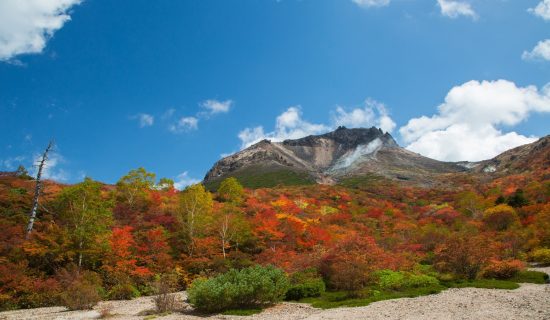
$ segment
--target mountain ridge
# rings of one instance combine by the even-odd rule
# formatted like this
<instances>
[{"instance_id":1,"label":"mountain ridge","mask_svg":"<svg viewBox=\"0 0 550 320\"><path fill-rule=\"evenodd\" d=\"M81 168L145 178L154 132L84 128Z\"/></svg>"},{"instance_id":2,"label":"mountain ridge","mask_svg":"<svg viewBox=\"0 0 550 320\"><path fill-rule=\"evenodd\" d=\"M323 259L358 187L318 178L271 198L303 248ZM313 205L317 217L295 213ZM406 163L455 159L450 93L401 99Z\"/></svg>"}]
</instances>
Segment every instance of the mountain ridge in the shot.
<instances>
[{"instance_id":1,"label":"mountain ridge","mask_svg":"<svg viewBox=\"0 0 550 320\"><path fill-rule=\"evenodd\" d=\"M464 167L455 163L443 162L431 159L412 152L400 147L390 134L376 127L348 129L342 126L333 131L319 135L312 135L297 139L290 139L279 142L272 142L268 140L263 140L241 151L220 160L207 172L203 182L208 185L230 176L246 176L261 175L266 172L289 171L308 176L311 181L323 184L334 184L345 178L373 173L393 179L417 181L427 181L433 174L453 173L465 171Z\"/></svg>"},{"instance_id":2,"label":"mountain ridge","mask_svg":"<svg viewBox=\"0 0 550 320\"><path fill-rule=\"evenodd\" d=\"M530 170L531 166L536 165L540 172L550 172L550 135L542 138L535 142L508 150L491 159L475 162L445 162L429 158L400 147L391 135L376 127L366 128L353 128L339 127L334 131L318 135L312 135L297 139L289 139L279 142L273 142L266 139L236 153L217 161L205 176L203 183L213 189L226 177L234 176L249 187L267 187L282 184L335 184L347 179L373 175L423 186L433 186L440 178L459 173L483 175L491 178Z\"/></svg>"}]
</instances>

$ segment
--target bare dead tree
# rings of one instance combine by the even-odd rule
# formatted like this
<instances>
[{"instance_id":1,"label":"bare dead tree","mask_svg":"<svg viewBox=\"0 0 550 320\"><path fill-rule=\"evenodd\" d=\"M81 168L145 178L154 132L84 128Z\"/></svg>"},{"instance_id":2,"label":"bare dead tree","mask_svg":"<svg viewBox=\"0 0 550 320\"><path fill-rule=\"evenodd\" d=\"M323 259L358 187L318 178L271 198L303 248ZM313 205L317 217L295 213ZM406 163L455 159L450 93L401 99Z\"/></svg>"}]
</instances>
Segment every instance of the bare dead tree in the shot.
<instances>
[{"instance_id":1,"label":"bare dead tree","mask_svg":"<svg viewBox=\"0 0 550 320\"><path fill-rule=\"evenodd\" d=\"M42 187L42 183L41 178L43 169L48 159L48 152L52 149L54 144L52 139L45 150L39 163L38 168L35 185L35 191L33 199L32 207L31 211L29 215L29 221L26 230L26 238L28 239L33 228L34 222L36 218L37 211L39 203L39 198L41 193Z\"/></svg>"}]
</instances>

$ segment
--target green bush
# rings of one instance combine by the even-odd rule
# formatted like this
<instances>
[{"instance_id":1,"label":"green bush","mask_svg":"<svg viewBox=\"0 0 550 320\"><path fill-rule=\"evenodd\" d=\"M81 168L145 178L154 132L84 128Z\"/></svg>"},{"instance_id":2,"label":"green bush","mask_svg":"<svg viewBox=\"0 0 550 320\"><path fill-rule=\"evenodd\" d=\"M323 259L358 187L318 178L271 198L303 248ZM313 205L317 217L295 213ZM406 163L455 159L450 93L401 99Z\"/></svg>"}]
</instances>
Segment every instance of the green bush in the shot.
<instances>
[{"instance_id":1,"label":"green bush","mask_svg":"<svg viewBox=\"0 0 550 320\"><path fill-rule=\"evenodd\" d=\"M415 274L404 272L400 272L389 270L381 270L375 273L378 278L378 284L381 289L388 290L400 290L406 288L414 288L427 287L439 285L439 281L435 277L427 275L421 274Z\"/></svg>"},{"instance_id":2,"label":"green bush","mask_svg":"<svg viewBox=\"0 0 550 320\"><path fill-rule=\"evenodd\" d=\"M518 283L529 283L544 284L548 282L549 280L549 276L547 273L536 271L531 271L527 270L525 271L521 271L509 280Z\"/></svg>"},{"instance_id":3,"label":"green bush","mask_svg":"<svg viewBox=\"0 0 550 320\"><path fill-rule=\"evenodd\" d=\"M196 309L206 312L215 312L233 309L249 308L254 307L272 304L282 300L289 286L289 282L285 274L282 270L270 266L266 267L259 266L255 266L239 270L233 269L219 276L209 279L198 279L193 282L188 291L189 301Z\"/></svg>"},{"instance_id":4,"label":"green bush","mask_svg":"<svg viewBox=\"0 0 550 320\"><path fill-rule=\"evenodd\" d=\"M532 261L539 263L543 265L550 265L550 249L546 248L541 248L533 251L530 256Z\"/></svg>"},{"instance_id":5,"label":"green bush","mask_svg":"<svg viewBox=\"0 0 550 320\"><path fill-rule=\"evenodd\" d=\"M127 300L141 296L140 295L140 293L138 289L131 284L129 283L122 283L114 286L109 290L108 295L109 299L114 300Z\"/></svg>"},{"instance_id":6,"label":"green bush","mask_svg":"<svg viewBox=\"0 0 550 320\"><path fill-rule=\"evenodd\" d=\"M401 272L397 272L390 270L381 270L375 273L378 278L378 284L381 289L390 290L397 290L401 289L406 286L405 279L405 274Z\"/></svg>"},{"instance_id":7,"label":"green bush","mask_svg":"<svg viewBox=\"0 0 550 320\"><path fill-rule=\"evenodd\" d=\"M299 300L303 298L312 297L317 297L324 293L326 289L324 281L322 279L315 269L307 269L307 270L299 272L294 273L290 278L290 286L286 294L286 300Z\"/></svg>"},{"instance_id":8,"label":"green bush","mask_svg":"<svg viewBox=\"0 0 550 320\"><path fill-rule=\"evenodd\" d=\"M406 280L406 286L412 288L427 287L439 285L439 283L438 279L432 276L426 275L422 275L411 274Z\"/></svg>"}]
</instances>

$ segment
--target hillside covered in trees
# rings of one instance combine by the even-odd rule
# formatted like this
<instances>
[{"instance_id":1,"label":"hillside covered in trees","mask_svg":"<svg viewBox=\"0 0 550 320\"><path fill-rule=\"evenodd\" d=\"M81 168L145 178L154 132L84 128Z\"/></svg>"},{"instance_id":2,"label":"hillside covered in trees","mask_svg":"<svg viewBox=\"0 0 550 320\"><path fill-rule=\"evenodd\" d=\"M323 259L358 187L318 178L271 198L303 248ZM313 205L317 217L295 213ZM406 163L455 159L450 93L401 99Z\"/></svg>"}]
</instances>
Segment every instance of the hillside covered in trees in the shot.
<instances>
[{"instance_id":1,"label":"hillside covered in trees","mask_svg":"<svg viewBox=\"0 0 550 320\"><path fill-rule=\"evenodd\" d=\"M156 179L155 175L142 168L130 171L114 185L106 185L88 178L76 185L62 185L46 180L34 228L27 238L25 230L33 196L34 181L23 173L0 177L0 225L3 231L0 235L0 309L39 307L61 303L76 308L87 306L73 302L75 296L88 295L84 300L128 298L156 293L158 279L169 279L172 290L186 289L195 279L206 278L256 265L271 265L283 270L290 279L320 279L322 289L347 292L352 296L386 276L428 276L444 281L459 279L511 278L524 268L526 260L550 263L550 171L544 167L522 173L496 177L489 182L477 175L459 174L446 178L461 183L460 187L430 188L415 187L372 175L354 178L343 185L311 185L253 189L244 189L235 178L227 178L213 194L198 183L178 192L169 179ZM298 290L297 299L305 297Z\"/></svg>"}]
</instances>

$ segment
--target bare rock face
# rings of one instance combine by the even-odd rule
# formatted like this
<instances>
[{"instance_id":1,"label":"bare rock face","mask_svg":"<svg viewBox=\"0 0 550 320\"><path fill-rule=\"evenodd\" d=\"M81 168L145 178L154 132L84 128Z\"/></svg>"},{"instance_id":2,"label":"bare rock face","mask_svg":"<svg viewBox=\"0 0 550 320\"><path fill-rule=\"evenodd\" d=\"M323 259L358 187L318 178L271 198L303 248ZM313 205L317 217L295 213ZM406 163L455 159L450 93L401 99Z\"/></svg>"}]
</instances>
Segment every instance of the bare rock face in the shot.
<instances>
[{"instance_id":1,"label":"bare rock face","mask_svg":"<svg viewBox=\"0 0 550 320\"><path fill-rule=\"evenodd\" d=\"M282 142L272 142L264 140L246 149L218 161L206 175L203 182L207 183L220 180L230 176L242 175L251 176L262 174L266 172L279 172L283 170L306 175L318 183L331 184L345 178L372 173L393 179L406 180L427 179L434 174L461 172L467 170L462 166L452 163L442 162L427 158L399 147L391 135L375 127L350 129L340 127L334 131L320 135L315 135L293 140L286 140Z\"/></svg>"}]
</instances>

